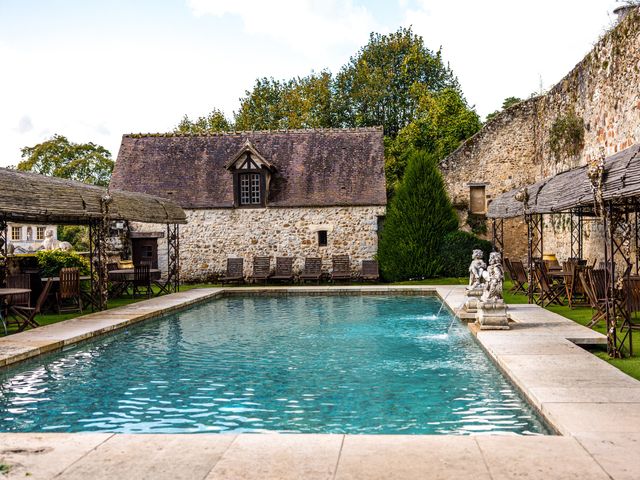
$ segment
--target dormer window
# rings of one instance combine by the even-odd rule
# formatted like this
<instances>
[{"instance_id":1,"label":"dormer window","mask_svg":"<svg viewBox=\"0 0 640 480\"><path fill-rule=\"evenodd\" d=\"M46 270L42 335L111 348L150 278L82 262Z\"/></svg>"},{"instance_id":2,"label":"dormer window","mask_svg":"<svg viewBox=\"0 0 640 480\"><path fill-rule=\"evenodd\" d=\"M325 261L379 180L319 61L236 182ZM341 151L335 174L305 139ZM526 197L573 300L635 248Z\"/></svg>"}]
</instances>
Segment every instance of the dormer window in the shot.
<instances>
[{"instance_id":1,"label":"dormer window","mask_svg":"<svg viewBox=\"0 0 640 480\"><path fill-rule=\"evenodd\" d=\"M227 163L226 168L233 174L234 194L234 205L238 207L262 207L266 206L268 195L268 191L271 175L276 170L274 166L267 161L253 146L248 140L239 152Z\"/></svg>"}]
</instances>

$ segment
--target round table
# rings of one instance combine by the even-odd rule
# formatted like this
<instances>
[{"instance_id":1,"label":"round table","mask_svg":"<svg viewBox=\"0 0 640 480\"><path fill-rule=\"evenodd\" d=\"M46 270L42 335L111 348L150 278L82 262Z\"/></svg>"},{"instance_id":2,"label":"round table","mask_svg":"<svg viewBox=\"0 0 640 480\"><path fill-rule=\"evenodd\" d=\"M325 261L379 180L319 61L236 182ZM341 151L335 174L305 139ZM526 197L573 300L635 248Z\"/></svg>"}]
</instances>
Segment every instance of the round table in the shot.
<instances>
[{"instance_id":1,"label":"round table","mask_svg":"<svg viewBox=\"0 0 640 480\"><path fill-rule=\"evenodd\" d=\"M4 314L5 308L5 302L9 302L11 296L16 295L31 293L31 289L19 288L0 288L0 319L6 336L8 332L7 325Z\"/></svg>"}]
</instances>

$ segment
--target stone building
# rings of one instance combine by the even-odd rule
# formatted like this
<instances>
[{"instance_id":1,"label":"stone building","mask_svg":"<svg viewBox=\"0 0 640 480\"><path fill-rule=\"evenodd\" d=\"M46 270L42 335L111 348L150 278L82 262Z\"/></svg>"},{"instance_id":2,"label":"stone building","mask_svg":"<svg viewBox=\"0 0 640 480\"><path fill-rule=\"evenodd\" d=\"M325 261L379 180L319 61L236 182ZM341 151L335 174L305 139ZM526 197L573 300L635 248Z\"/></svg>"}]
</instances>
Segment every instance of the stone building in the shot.
<instances>
[{"instance_id":1,"label":"stone building","mask_svg":"<svg viewBox=\"0 0 640 480\"><path fill-rule=\"evenodd\" d=\"M491 199L505 192L587 163L591 159L608 156L640 142L640 13L637 6L598 41L590 52L556 85L543 95L528 99L506 110L487 123L482 129L441 162L441 169L452 200L459 212L462 226L470 228L481 221ZM544 250L555 254L561 259L568 258L570 249L569 233L570 225L568 215L545 216L544 235ZM569 153L553 151L551 137L554 125L571 114L580 121L582 133L576 137L576 151ZM520 257L527 255L526 228L520 218L504 222L505 252L507 256ZM600 222L586 222L585 227L584 255L591 260L601 259L602 241L602 227Z\"/></svg>"},{"instance_id":2,"label":"stone building","mask_svg":"<svg viewBox=\"0 0 640 480\"><path fill-rule=\"evenodd\" d=\"M28 224L8 223L7 228L7 234L10 248L16 253L22 253L33 252L42 249L46 233L49 229L52 233L52 238L57 241L57 225Z\"/></svg>"},{"instance_id":3,"label":"stone building","mask_svg":"<svg viewBox=\"0 0 640 480\"><path fill-rule=\"evenodd\" d=\"M359 270L361 260L373 258L377 251L379 226L386 204L383 133L381 128L363 128L219 133L207 135L156 134L124 135L111 182L112 188L157 195L174 200L186 210L188 224L180 228L181 279L188 281L202 280L223 272L228 257L244 257L246 275L251 273L253 255L295 256L294 269L300 270L306 256L322 256L325 269L330 270L332 254L349 254L353 271ZM132 223L133 259L155 259L160 266L166 264L162 257L166 252L163 227Z\"/></svg>"}]
</instances>

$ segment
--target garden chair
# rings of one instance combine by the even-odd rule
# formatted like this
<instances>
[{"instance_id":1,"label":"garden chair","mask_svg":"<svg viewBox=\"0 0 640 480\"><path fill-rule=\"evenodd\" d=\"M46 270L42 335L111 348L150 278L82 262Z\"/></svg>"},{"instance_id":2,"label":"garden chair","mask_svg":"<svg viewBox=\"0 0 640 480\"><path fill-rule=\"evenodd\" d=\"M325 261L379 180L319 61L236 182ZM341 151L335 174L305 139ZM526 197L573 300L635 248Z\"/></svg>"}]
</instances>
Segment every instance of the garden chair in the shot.
<instances>
[{"instance_id":1,"label":"garden chair","mask_svg":"<svg viewBox=\"0 0 640 480\"><path fill-rule=\"evenodd\" d=\"M270 277L273 280L285 282L293 282L293 257L276 257L276 267L275 274Z\"/></svg>"},{"instance_id":2,"label":"garden chair","mask_svg":"<svg viewBox=\"0 0 640 480\"><path fill-rule=\"evenodd\" d=\"M253 259L253 273L249 279L254 282L262 281L266 284L269 278L271 272L270 267L270 256L255 256Z\"/></svg>"},{"instance_id":3,"label":"garden chair","mask_svg":"<svg viewBox=\"0 0 640 480\"><path fill-rule=\"evenodd\" d=\"M58 313L79 311L79 313L82 313L82 303L80 287L79 270L78 268L61 268L59 275L59 289L56 295L57 309Z\"/></svg>"},{"instance_id":4,"label":"garden chair","mask_svg":"<svg viewBox=\"0 0 640 480\"><path fill-rule=\"evenodd\" d=\"M244 280L244 273L243 258L227 258L227 266L225 274L221 278L220 280L222 284L229 283L242 283Z\"/></svg>"},{"instance_id":5,"label":"garden chair","mask_svg":"<svg viewBox=\"0 0 640 480\"><path fill-rule=\"evenodd\" d=\"M578 277L580 278L580 282L591 307L591 320L587 325L590 329L597 325L599 321L605 318L607 307L607 300L603 297L599 298L595 288L592 282L592 274L593 270L586 270L578 273ZM604 270L596 270L596 272L604 272Z\"/></svg>"},{"instance_id":6,"label":"garden chair","mask_svg":"<svg viewBox=\"0 0 640 480\"><path fill-rule=\"evenodd\" d=\"M303 272L299 276L300 281L315 281L319 284L322 274L322 259L319 257L305 257L305 263Z\"/></svg>"},{"instance_id":7,"label":"garden chair","mask_svg":"<svg viewBox=\"0 0 640 480\"><path fill-rule=\"evenodd\" d=\"M522 262L514 260L509 262L511 265L515 276L512 278L514 285L512 289L512 293L517 293L521 291L524 295L528 293L527 284L528 286L528 278L527 273Z\"/></svg>"},{"instance_id":8,"label":"garden chair","mask_svg":"<svg viewBox=\"0 0 640 480\"><path fill-rule=\"evenodd\" d=\"M134 275L132 284L133 290L132 292L135 299L138 294L145 294L149 299L153 293L151 282L150 267L148 263L142 263L144 264L134 265Z\"/></svg>"},{"instance_id":9,"label":"garden chair","mask_svg":"<svg viewBox=\"0 0 640 480\"><path fill-rule=\"evenodd\" d=\"M16 317L18 329L19 333L29 326L33 328L40 326L35 319L37 315L41 314L42 308L50 292L53 282L53 281L50 277L45 284L36 302L35 307L15 305L11 306L11 311Z\"/></svg>"},{"instance_id":10,"label":"garden chair","mask_svg":"<svg viewBox=\"0 0 640 480\"><path fill-rule=\"evenodd\" d=\"M332 268L331 279L333 282L340 281L351 281L351 275L350 260L348 255L334 255L332 258Z\"/></svg>"},{"instance_id":11,"label":"garden chair","mask_svg":"<svg viewBox=\"0 0 640 480\"><path fill-rule=\"evenodd\" d=\"M538 286L539 286L538 298L536 302L544 308L551 304L563 305L561 297L565 290L564 285L558 284L554 284L549 277L545 268L544 263L536 262L534 265L534 270Z\"/></svg>"},{"instance_id":12,"label":"garden chair","mask_svg":"<svg viewBox=\"0 0 640 480\"><path fill-rule=\"evenodd\" d=\"M377 260L362 260L361 280L366 281L379 281L379 268Z\"/></svg>"},{"instance_id":13,"label":"garden chair","mask_svg":"<svg viewBox=\"0 0 640 480\"><path fill-rule=\"evenodd\" d=\"M6 277L6 284L7 288L16 288L31 289L31 278L29 274L13 274ZM26 294L12 295L11 298L11 306L15 307L17 306L30 307L31 293L24 293Z\"/></svg>"}]
</instances>

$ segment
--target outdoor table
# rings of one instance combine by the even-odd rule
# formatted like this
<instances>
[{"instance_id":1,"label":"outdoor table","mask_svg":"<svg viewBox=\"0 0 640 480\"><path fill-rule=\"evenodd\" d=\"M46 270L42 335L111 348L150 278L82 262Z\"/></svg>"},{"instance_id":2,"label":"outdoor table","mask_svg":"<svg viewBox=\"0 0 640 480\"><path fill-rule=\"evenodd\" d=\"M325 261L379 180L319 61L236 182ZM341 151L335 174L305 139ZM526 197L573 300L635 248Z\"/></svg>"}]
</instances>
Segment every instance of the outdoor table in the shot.
<instances>
[{"instance_id":1,"label":"outdoor table","mask_svg":"<svg viewBox=\"0 0 640 480\"><path fill-rule=\"evenodd\" d=\"M130 284L133 282L135 270L133 269L117 269L108 271L110 281L115 284L119 284L119 287L114 288L113 291L116 296L119 295L128 290ZM151 281L160 287L160 293L166 290L159 281L161 277L161 270L153 268L149 270Z\"/></svg>"},{"instance_id":2,"label":"outdoor table","mask_svg":"<svg viewBox=\"0 0 640 480\"><path fill-rule=\"evenodd\" d=\"M30 289L18 288L0 288L0 320L2 323L4 330L6 336L8 332L6 318L5 318L12 309L8 304L12 295L17 295L21 294L30 293L31 291ZM5 305L7 311L5 316Z\"/></svg>"}]
</instances>

